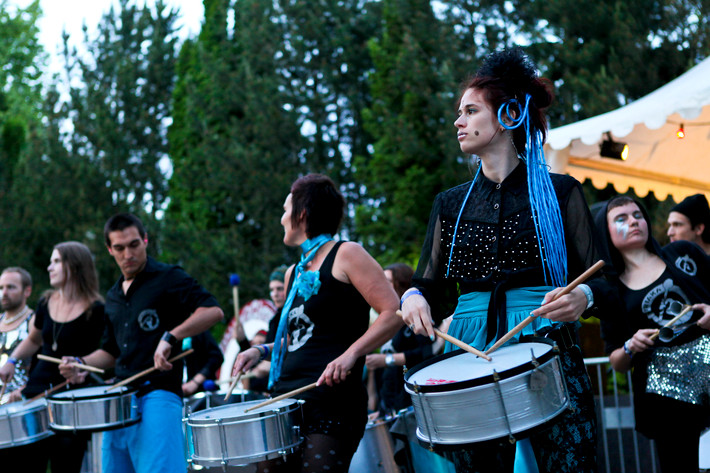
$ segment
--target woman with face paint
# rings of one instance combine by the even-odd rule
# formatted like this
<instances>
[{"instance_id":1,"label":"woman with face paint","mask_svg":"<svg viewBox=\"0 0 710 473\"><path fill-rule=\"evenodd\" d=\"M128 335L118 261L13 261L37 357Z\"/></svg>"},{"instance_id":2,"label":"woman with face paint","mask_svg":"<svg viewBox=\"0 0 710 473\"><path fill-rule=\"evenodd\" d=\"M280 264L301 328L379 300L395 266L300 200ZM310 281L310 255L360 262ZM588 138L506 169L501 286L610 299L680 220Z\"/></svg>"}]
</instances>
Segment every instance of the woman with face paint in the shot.
<instances>
[{"instance_id":1,"label":"woman with face paint","mask_svg":"<svg viewBox=\"0 0 710 473\"><path fill-rule=\"evenodd\" d=\"M433 337L433 324L454 313L448 333L480 350L485 350L532 313L537 317L518 335L539 335L557 342L572 407L528 439L517 442L517 451L507 438L479 444L447 454L455 464L457 472L508 472L520 470L518 460L523 458L526 471L555 472L596 472L596 425L591 387L577 342L576 322L582 314L591 315L605 299L599 291L603 287L592 280L552 302L552 298L566 285L600 259L594 243L592 220L579 183L569 176L549 174L542 150L548 125L544 111L552 101L551 83L539 77L535 66L519 47L489 54L474 77L463 85L455 126L461 151L478 157L479 166L472 180L437 195L413 285L402 297L403 320L417 333ZM519 336L509 343L518 343Z\"/></svg>"},{"instance_id":2,"label":"woman with face paint","mask_svg":"<svg viewBox=\"0 0 710 473\"><path fill-rule=\"evenodd\" d=\"M640 204L625 195L610 200L594 219L605 247L606 259L618 275L614 279L622 301L612 317L602 320L602 333L612 366L617 371L632 370L636 430L655 440L662 472L698 472L699 433L708 425L710 386L710 264L710 258L695 244L685 241L674 242L663 248L651 237L647 214ZM673 326L673 330L658 336L659 328L681 313L684 306L692 306Z\"/></svg>"}]
</instances>

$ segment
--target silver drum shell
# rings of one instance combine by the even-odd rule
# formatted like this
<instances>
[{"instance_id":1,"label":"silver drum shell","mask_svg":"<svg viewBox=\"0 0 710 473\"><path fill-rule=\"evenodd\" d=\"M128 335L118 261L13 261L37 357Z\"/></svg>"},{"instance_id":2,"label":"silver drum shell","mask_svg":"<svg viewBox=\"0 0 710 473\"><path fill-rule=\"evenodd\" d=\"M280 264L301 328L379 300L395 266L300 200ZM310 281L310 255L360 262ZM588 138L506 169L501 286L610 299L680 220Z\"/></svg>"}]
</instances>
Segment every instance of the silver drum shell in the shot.
<instances>
[{"instance_id":1,"label":"silver drum shell","mask_svg":"<svg viewBox=\"0 0 710 473\"><path fill-rule=\"evenodd\" d=\"M204 467L244 465L287 455L298 450L303 440L300 430L302 415L301 405L303 401L292 399L285 399L252 412L244 413L245 409L250 409L263 401L258 400L221 406L196 412L185 419L188 442L190 442L190 462Z\"/></svg>"},{"instance_id":2,"label":"silver drum shell","mask_svg":"<svg viewBox=\"0 0 710 473\"><path fill-rule=\"evenodd\" d=\"M49 425L52 429L59 431L102 431L125 427L137 423L140 419L135 388L122 387L113 391L105 391L112 386L95 386L66 391L48 397Z\"/></svg>"},{"instance_id":3,"label":"silver drum shell","mask_svg":"<svg viewBox=\"0 0 710 473\"><path fill-rule=\"evenodd\" d=\"M440 386L436 392L425 392L428 386L418 386L405 382L405 390L411 395L417 424L417 438L424 443L439 446L468 444L516 435L522 438L526 432L553 419L567 408L569 401L559 359L556 353L550 352L535 368L510 370L517 373L511 376L504 372L499 373L499 381L459 388L467 383L456 382ZM443 356L458 354L458 351Z\"/></svg>"},{"instance_id":4,"label":"silver drum shell","mask_svg":"<svg viewBox=\"0 0 710 473\"><path fill-rule=\"evenodd\" d=\"M47 403L45 399L39 399L27 405L23 401L0 406L0 449L14 447L28 444L36 442L52 435L53 433L49 427L49 420L47 408Z\"/></svg>"}]
</instances>

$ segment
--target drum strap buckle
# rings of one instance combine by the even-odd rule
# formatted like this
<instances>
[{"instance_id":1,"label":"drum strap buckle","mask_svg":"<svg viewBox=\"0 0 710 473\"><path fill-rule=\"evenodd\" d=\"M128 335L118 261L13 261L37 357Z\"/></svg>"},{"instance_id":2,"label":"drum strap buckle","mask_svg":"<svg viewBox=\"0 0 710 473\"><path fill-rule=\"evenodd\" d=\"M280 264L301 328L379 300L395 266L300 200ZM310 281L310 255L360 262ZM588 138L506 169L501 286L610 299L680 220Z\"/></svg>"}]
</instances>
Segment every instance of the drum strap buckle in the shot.
<instances>
[{"instance_id":1,"label":"drum strap buckle","mask_svg":"<svg viewBox=\"0 0 710 473\"><path fill-rule=\"evenodd\" d=\"M559 345L561 350L565 351L570 349L576 345L576 338L573 333L568 324L562 324L560 325L540 334L543 338L547 338L554 341Z\"/></svg>"}]
</instances>

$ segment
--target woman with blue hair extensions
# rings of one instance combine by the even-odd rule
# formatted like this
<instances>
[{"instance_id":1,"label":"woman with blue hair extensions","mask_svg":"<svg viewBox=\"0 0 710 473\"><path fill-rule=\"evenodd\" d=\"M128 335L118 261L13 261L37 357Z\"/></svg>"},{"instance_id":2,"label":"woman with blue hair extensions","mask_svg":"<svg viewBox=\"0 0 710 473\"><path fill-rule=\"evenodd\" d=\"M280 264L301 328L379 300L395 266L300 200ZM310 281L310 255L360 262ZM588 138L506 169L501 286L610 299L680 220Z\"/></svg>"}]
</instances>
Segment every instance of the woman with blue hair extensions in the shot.
<instances>
[{"instance_id":1,"label":"woman with blue hair extensions","mask_svg":"<svg viewBox=\"0 0 710 473\"><path fill-rule=\"evenodd\" d=\"M542 150L547 126L544 110L552 101L551 84L538 76L534 63L518 48L490 53L474 77L464 85L455 125L461 151L478 157L479 165L472 181L440 193L435 200L413 287L406 291L401 300L404 320L416 333L434 336L432 318L436 322L453 313L449 334L483 351L532 313L536 317L521 334L544 336L555 341L560 349L560 360L571 402L570 408L518 445L518 459L528 459L526 471L579 473L596 471L596 426L592 391L577 341L576 322L583 313L588 317L603 298L604 285L592 280L555 300L551 300L563 287L600 259L594 243L591 217L579 183L571 177L549 173ZM448 453L458 472L510 472L524 469L515 458L516 447L506 438L470 446Z\"/></svg>"}]
</instances>

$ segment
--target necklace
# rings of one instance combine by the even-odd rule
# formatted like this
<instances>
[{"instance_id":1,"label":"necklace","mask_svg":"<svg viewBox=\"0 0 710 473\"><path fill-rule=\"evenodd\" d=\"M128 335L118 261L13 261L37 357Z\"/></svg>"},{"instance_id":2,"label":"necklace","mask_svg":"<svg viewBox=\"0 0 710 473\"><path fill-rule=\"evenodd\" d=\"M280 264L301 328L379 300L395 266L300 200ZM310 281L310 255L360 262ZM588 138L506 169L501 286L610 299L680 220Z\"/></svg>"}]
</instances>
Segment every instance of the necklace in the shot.
<instances>
[{"instance_id":1,"label":"necklace","mask_svg":"<svg viewBox=\"0 0 710 473\"><path fill-rule=\"evenodd\" d=\"M52 337L53 341L52 345L52 349L55 353L57 351L58 345L57 341L60 333L63 328L65 324L65 323L53 320L52 331ZM58 324L62 324L61 325L55 334L55 330Z\"/></svg>"},{"instance_id":2,"label":"necklace","mask_svg":"<svg viewBox=\"0 0 710 473\"><path fill-rule=\"evenodd\" d=\"M29 310L29 307L25 305L25 306L22 311L21 311L13 317L8 319L7 316L7 312L4 313L4 317L3 318L2 323L9 325L18 320L21 319L26 316Z\"/></svg>"}]
</instances>

